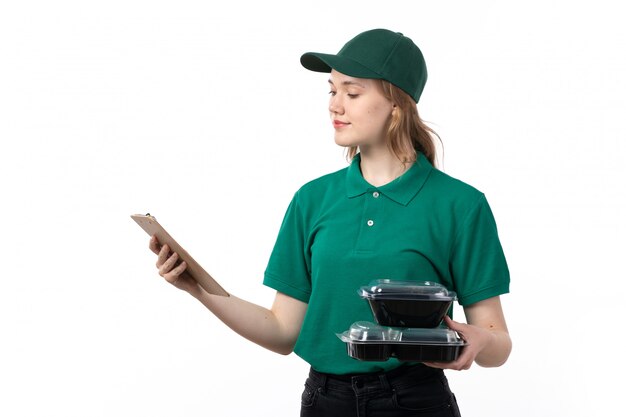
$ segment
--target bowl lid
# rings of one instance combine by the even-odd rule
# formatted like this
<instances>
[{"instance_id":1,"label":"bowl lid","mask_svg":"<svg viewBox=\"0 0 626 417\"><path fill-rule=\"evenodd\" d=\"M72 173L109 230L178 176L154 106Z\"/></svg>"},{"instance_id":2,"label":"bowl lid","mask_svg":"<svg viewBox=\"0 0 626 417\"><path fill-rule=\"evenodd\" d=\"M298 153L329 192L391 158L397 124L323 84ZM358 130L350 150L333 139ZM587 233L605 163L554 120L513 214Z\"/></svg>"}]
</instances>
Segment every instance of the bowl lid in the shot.
<instances>
[{"instance_id":1,"label":"bowl lid","mask_svg":"<svg viewBox=\"0 0 626 417\"><path fill-rule=\"evenodd\" d=\"M387 327L366 321L359 321L353 323L350 328L337 336L345 342L368 342L395 341L400 340L400 332L397 330L390 327Z\"/></svg>"},{"instance_id":2,"label":"bowl lid","mask_svg":"<svg viewBox=\"0 0 626 417\"><path fill-rule=\"evenodd\" d=\"M465 343L456 332L445 327L431 328L398 328L388 327L365 321L360 321L352 324L349 329L336 335L345 343L372 344L396 344L417 345L454 346L463 346Z\"/></svg>"},{"instance_id":3,"label":"bowl lid","mask_svg":"<svg viewBox=\"0 0 626 417\"><path fill-rule=\"evenodd\" d=\"M412 344L444 345L448 346L455 345L464 345L465 343L456 332L447 328L442 327L433 329L421 328L406 328L402 330L400 339L401 343Z\"/></svg>"},{"instance_id":4,"label":"bowl lid","mask_svg":"<svg viewBox=\"0 0 626 417\"><path fill-rule=\"evenodd\" d=\"M379 279L370 282L367 286L362 286L358 291L361 297L371 299L405 299L446 301L456 300L456 293L452 291L448 291L446 287L439 283L431 281L418 281Z\"/></svg>"}]
</instances>

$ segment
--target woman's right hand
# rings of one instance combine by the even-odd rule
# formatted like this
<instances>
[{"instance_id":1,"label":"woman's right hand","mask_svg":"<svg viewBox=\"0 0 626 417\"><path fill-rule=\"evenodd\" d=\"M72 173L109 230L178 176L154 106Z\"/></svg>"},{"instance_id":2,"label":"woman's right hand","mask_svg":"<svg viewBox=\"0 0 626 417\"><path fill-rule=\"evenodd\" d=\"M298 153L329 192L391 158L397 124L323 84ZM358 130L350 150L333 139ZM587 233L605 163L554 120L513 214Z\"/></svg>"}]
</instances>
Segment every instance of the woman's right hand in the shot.
<instances>
[{"instance_id":1,"label":"woman's right hand","mask_svg":"<svg viewBox=\"0 0 626 417\"><path fill-rule=\"evenodd\" d=\"M168 282L177 288L185 291L196 297L202 290L196 280L189 274L183 274L187 267L186 261L179 262L179 255L175 252L171 252L168 244L161 246L156 236L152 236L149 243L149 247L158 257L156 263L160 276L164 278Z\"/></svg>"}]
</instances>

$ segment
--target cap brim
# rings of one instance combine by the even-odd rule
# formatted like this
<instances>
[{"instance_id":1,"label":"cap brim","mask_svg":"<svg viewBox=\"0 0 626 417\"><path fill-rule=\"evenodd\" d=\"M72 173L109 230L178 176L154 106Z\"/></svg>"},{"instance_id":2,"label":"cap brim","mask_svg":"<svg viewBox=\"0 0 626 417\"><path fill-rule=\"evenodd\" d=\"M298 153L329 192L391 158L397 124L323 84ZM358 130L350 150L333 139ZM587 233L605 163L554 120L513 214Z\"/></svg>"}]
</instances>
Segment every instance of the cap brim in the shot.
<instances>
[{"instance_id":1,"label":"cap brim","mask_svg":"<svg viewBox=\"0 0 626 417\"><path fill-rule=\"evenodd\" d=\"M311 52L307 52L301 56L300 61L304 68L312 71L330 73L332 69L349 76L360 78L369 78L380 79L382 76L357 62L348 58L336 55Z\"/></svg>"}]
</instances>

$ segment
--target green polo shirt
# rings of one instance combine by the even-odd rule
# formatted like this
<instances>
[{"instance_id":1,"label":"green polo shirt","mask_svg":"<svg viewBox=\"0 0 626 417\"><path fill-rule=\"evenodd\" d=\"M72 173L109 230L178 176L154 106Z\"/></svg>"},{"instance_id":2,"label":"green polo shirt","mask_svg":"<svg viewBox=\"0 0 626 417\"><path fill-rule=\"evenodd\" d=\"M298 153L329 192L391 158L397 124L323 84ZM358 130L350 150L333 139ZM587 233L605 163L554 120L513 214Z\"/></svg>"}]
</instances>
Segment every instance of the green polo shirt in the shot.
<instances>
[{"instance_id":1,"label":"green polo shirt","mask_svg":"<svg viewBox=\"0 0 626 417\"><path fill-rule=\"evenodd\" d=\"M399 178L381 187L372 186L363 177L360 170L360 158L357 154L350 166L307 183L296 192L287 210L265 273L263 284L309 304L294 351L318 371L338 374L376 372L397 367L399 363L395 358L385 362L359 361L348 356L345 344L335 334L347 330L354 321L374 321L369 304L357 294L358 288L376 279L435 281L456 292L460 305L468 305L509 291L509 274L504 254L498 237L495 220L485 197L480 191L434 168L423 155Z\"/></svg>"}]
</instances>

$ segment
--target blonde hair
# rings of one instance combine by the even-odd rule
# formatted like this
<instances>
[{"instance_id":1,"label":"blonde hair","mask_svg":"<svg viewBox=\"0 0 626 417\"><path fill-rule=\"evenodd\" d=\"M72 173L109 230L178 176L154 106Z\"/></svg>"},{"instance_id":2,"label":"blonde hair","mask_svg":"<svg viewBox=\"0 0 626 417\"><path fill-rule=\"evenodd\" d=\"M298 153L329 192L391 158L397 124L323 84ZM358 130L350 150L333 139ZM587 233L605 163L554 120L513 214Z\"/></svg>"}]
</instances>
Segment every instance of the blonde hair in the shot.
<instances>
[{"instance_id":1,"label":"blonde hair","mask_svg":"<svg viewBox=\"0 0 626 417\"><path fill-rule=\"evenodd\" d=\"M388 147L397 158L403 163L411 163L416 161L418 152L423 154L433 166L436 166L436 155L435 136L441 143L441 138L432 128L428 127L418 114L416 102L404 91L385 80L381 80L383 95L394 104L395 108L388 125L387 132ZM351 160L358 151L358 147L354 146L347 151L347 159Z\"/></svg>"}]
</instances>

